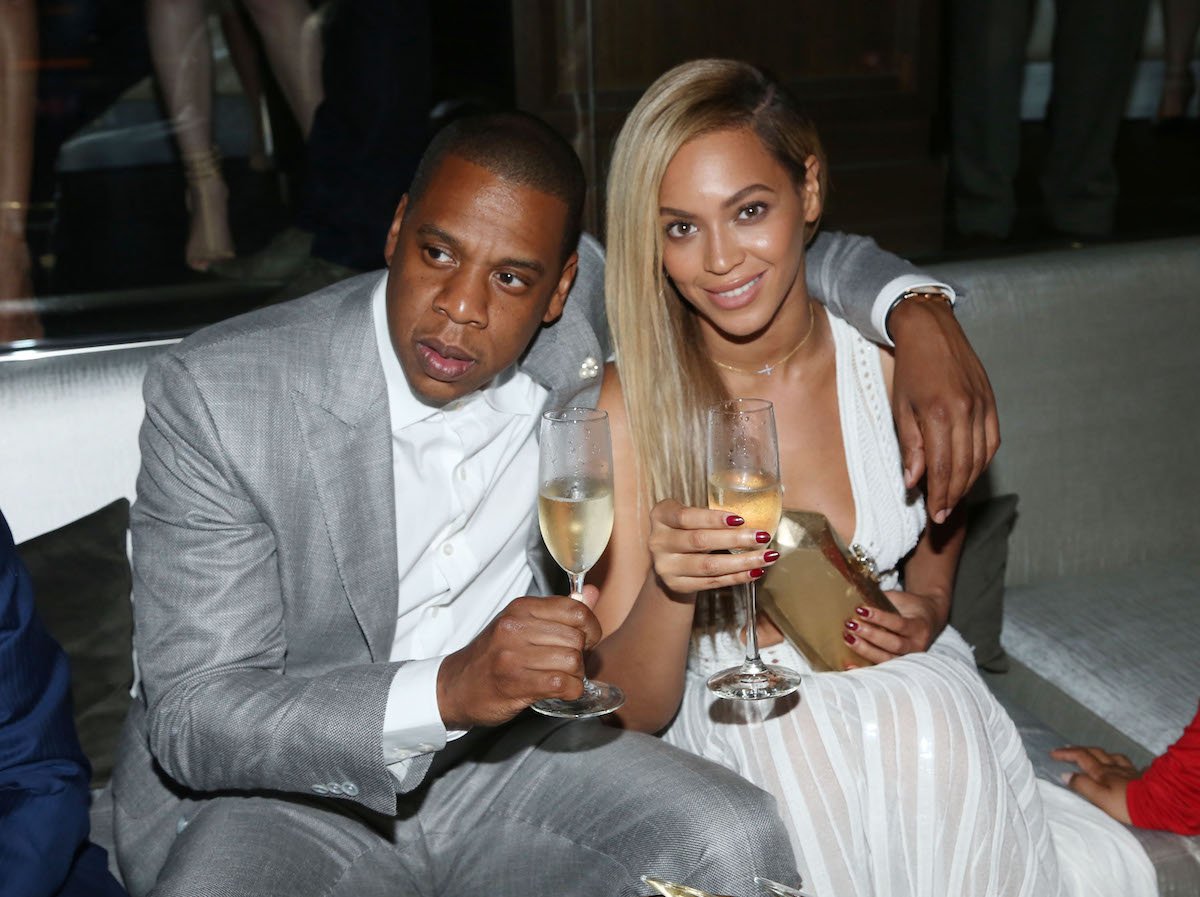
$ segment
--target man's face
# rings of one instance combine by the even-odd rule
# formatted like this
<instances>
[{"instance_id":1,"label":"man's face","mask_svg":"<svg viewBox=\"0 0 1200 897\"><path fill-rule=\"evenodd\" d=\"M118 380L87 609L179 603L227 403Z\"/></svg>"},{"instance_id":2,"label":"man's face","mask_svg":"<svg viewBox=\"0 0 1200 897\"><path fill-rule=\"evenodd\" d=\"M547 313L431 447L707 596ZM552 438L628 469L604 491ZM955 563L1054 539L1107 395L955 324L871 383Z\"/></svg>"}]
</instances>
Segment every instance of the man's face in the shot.
<instances>
[{"instance_id":1,"label":"man's face","mask_svg":"<svg viewBox=\"0 0 1200 897\"><path fill-rule=\"evenodd\" d=\"M438 166L418 202L402 199L388 234L385 254L389 267L387 294L388 327L393 347L413 391L429 404L442 405L479 389L519 358L541 325L560 317L578 260L574 253L563 263L561 253L567 213L566 203L551 195L504 180L483 167L449 155Z\"/></svg>"}]
</instances>

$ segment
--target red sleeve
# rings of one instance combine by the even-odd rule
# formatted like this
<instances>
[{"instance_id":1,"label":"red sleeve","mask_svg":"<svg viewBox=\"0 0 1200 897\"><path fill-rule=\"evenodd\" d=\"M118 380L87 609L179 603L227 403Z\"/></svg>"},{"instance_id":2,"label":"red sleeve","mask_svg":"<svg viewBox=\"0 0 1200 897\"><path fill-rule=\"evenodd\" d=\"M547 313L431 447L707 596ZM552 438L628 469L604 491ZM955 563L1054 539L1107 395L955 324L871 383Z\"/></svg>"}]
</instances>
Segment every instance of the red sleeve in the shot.
<instances>
[{"instance_id":1,"label":"red sleeve","mask_svg":"<svg viewBox=\"0 0 1200 897\"><path fill-rule=\"evenodd\" d=\"M1150 765L1140 778L1129 783L1126 798L1131 821L1136 827L1165 830L1187 835L1200 834L1200 709L1197 715L1185 730L1181 738Z\"/></svg>"}]
</instances>

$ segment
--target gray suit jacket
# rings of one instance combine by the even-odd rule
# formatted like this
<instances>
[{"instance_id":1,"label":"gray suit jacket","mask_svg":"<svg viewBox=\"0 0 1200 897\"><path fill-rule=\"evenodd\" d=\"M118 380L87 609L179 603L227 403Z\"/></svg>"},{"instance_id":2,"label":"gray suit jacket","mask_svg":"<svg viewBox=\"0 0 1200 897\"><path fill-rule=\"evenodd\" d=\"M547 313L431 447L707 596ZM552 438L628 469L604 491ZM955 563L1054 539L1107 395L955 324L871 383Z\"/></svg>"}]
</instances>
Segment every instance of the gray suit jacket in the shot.
<instances>
[{"instance_id":1,"label":"gray suit jacket","mask_svg":"<svg viewBox=\"0 0 1200 897\"><path fill-rule=\"evenodd\" d=\"M383 759L381 735L389 685L399 664L389 661L397 603L396 527L387 396L371 319L370 296L379 273L354 278L299 300L234 319L199 332L159 358L147 375L137 502L133 508L135 641L143 692L127 719L114 780L118 856L134 893L152 881L175 834L181 801L203 800L218 792L277 792L355 801L378 813L394 814L396 794L420 784L432 757L415 757L399 790ZM579 274L561 320L539 332L520 366L549 390L548 407L595 401L609 345L603 307L603 255L597 243L588 236L581 242ZM868 327L871 302L885 283L912 268L858 237L824 236L810 249L810 286L841 313ZM537 570L546 571L535 526L528 539Z\"/></svg>"}]
</instances>

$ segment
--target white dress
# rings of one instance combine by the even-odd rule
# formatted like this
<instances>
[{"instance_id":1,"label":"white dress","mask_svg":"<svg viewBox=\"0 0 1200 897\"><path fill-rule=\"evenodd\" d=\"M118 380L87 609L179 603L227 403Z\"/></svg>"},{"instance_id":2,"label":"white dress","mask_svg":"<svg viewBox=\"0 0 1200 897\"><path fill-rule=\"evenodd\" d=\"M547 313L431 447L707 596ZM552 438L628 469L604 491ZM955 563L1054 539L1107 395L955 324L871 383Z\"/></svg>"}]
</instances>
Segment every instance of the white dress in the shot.
<instances>
[{"instance_id":1,"label":"white dress","mask_svg":"<svg viewBox=\"0 0 1200 897\"><path fill-rule=\"evenodd\" d=\"M775 795L791 836L805 888L819 897L1004 897L1008 895L1150 897L1158 892L1153 868L1137 841L1124 827L1061 786L1036 779L1015 726L978 675L969 646L949 627L928 650L854 672L808 673L798 694L769 703L717 700L704 685L709 675L743 660L738 624L693 634L682 708L663 736L668 742L731 768ZM830 317L836 348L840 416L856 514L854 539L884 572L883 588L898 588L897 565L917 542L925 517L921 501L904 493L899 452L877 348L841 321ZM761 651L764 660L809 672L805 658L785 643Z\"/></svg>"}]
</instances>

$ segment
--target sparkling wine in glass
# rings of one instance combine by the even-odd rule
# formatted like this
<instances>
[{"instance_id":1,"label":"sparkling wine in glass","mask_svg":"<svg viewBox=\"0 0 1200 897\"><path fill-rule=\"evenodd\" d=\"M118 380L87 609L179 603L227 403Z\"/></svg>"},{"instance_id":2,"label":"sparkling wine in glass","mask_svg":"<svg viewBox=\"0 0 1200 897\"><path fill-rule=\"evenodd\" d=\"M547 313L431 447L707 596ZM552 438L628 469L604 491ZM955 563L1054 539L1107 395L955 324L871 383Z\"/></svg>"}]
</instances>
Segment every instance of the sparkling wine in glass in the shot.
<instances>
[{"instance_id":1,"label":"sparkling wine in glass","mask_svg":"<svg viewBox=\"0 0 1200 897\"><path fill-rule=\"evenodd\" d=\"M746 527L774 534L780 521L782 506L778 444L772 403L763 399L741 398L717 403L709 408L707 424L708 507L743 516ZM787 667L763 663L759 656L756 631L755 583L751 581L741 586L746 609L746 657L741 665L718 672L708 679L708 688L721 697L755 701L789 694L799 687L800 675Z\"/></svg>"},{"instance_id":2,"label":"sparkling wine in glass","mask_svg":"<svg viewBox=\"0 0 1200 897\"><path fill-rule=\"evenodd\" d=\"M613 521L613 463L607 413L579 407L545 412L541 420L538 506L541 534L552 556L569 576L571 597L581 600L585 574L601 556L610 538ZM532 705L535 710L549 716L576 718L594 717L612 712L625 703L624 695L618 687L584 678L584 695L575 700L543 699Z\"/></svg>"}]
</instances>

